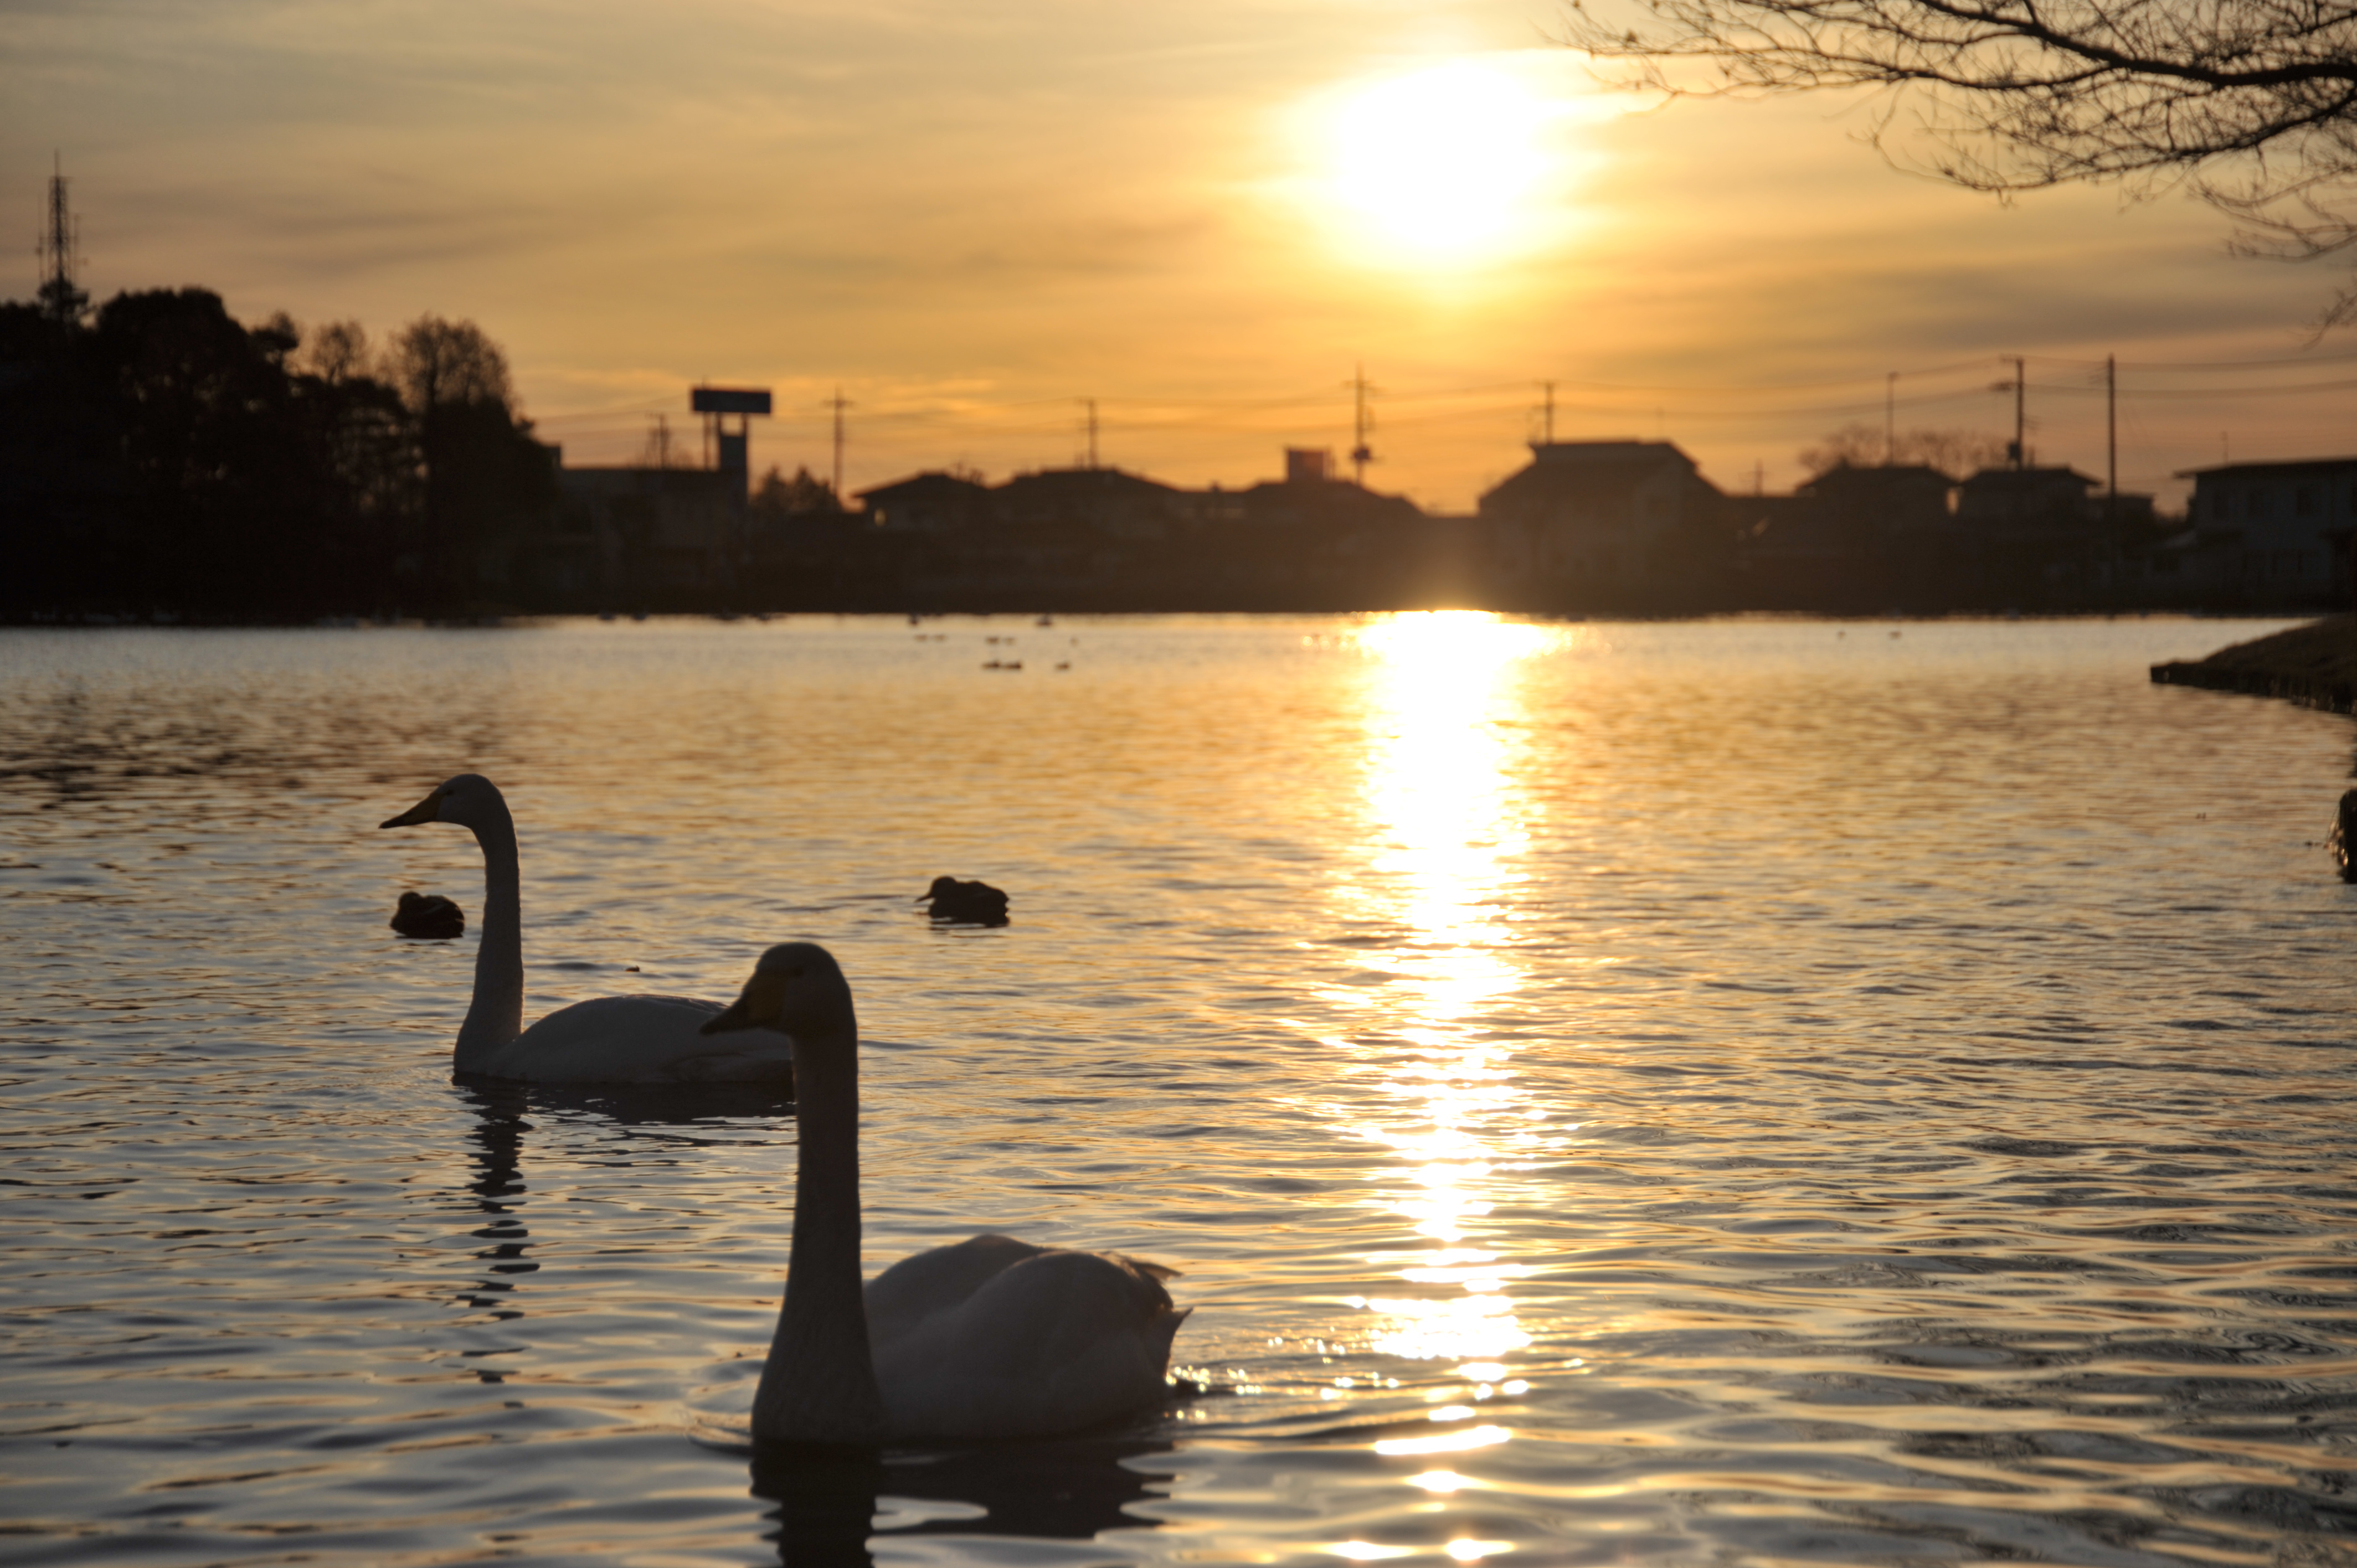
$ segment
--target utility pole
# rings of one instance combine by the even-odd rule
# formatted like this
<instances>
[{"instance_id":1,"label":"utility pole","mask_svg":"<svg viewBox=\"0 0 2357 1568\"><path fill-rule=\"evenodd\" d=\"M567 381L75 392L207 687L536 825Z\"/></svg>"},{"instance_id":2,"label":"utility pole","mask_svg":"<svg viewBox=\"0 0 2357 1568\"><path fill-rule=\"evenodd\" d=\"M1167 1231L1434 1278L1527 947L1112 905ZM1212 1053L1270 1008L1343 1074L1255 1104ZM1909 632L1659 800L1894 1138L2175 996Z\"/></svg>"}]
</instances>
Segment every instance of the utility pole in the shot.
<instances>
[{"instance_id":1,"label":"utility pole","mask_svg":"<svg viewBox=\"0 0 2357 1568\"><path fill-rule=\"evenodd\" d=\"M1099 467L1098 423L1098 407L1096 398L1081 399L1086 409L1086 467L1092 472Z\"/></svg>"},{"instance_id":2,"label":"utility pole","mask_svg":"<svg viewBox=\"0 0 2357 1568\"><path fill-rule=\"evenodd\" d=\"M1886 403L1886 432L1885 467L1895 466L1895 390L1899 372L1887 372Z\"/></svg>"},{"instance_id":3,"label":"utility pole","mask_svg":"<svg viewBox=\"0 0 2357 1568\"><path fill-rule=\"evenodd\" d=\"M855 404L844 399L838 383L833 397L822 405L831 409L833 413L833 461L831 484L836 505L842 507L845 434L844 411Z\"/></svg>"},{"instance_id":4,"label":"utility pole","mask_svg":"<svg viewBox=\"0 0 2357 1568\"><path fill-rule=\"evenodd\" d=\"M2115 528L2117 523L2116 387L2115 356L2106 355L2107 456L2107 523Z\"/></svg>"},{"instance_id":5,"label":"utility pole","mask_svg":"<svg viewBox=\"0 0 2357 1568\"><path fill-rule=\"evenodd\" d=\"M667 415L659 413L652 416L648 437L647 456L651 459L651 466L663 469L671 468L671 434L668 428Z\"/></svg>"},{"instance_id":6,"label":"utility pole","mask_svg":"<svg viewBox=\"0 0 2357 1568\"><path fill-rule=\"evenodd\" d=\"M1352 381L1346 383L1354 392L1354 435L1351 457L1354 467L1354 482L1363 486L1365 466L1375 458L1367 439L1372 428L1372 418L1369 407L1369 398L1375 390L1365 379L1362 361L1357 368Z\"/></svg>"},{"instance_id":7,"label":"utility pole","mask_svg":"<svg viewBox=\"0 0 2357 1568\"><path fill-rule=\"evenodd\" d=\"M1544 444L1551 446L1555 442L1555 381L1549 381L1542 383L1544 391Z\"/></svg>"},{"instance_id":8,"label":"utility pole","mask_svg":"<svg viewBox=\"0 0 2357 1568\"><path fill-rule=\"evenodd\" d=\"M61 171L61 155L53 155L53 175L49 183L46 230L36 247L42 263L43 280L36 293L42 312L63 327L77 325L88 308L89 295L74 285L73 272L77 260L78 226L68 208L68 183Z\"/></svg>"},{"instance_id":9,"label":"utility pole","mask_svg":"<svg viewBox=\"0 0 2357 1568\"><path fill-rule=\"evenodd\" d=\"M2018 472L2027 467L2026 429L2026 359L2017 356L2012 359L2015 373L2012 382L2016 406L2016 432L2013 444L2014 468Z\"/></svg>"}]
</instances>

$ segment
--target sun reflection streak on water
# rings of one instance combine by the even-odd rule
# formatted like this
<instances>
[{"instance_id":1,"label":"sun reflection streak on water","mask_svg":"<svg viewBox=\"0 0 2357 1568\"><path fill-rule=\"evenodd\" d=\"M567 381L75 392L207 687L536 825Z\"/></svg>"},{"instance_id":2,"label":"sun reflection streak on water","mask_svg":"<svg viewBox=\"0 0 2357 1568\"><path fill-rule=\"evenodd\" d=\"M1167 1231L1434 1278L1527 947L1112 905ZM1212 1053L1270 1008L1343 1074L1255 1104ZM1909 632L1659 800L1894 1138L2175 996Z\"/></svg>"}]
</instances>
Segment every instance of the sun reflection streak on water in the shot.
<instances>
[{"instance_id":1,"label":"sun reflection streak on water","mask_svg":"<svg viewBox=\"0 0 2357 1568\"><path fill-rule=\"evenodd\" d=\"M1508 1046L1488 1038L1480 1020L1522 981L1498 898L1524 833L1513 807L1515 666L1560 644L1566 633L1467 611L1399 616L1360 628L1356 647L1371 662L1363 799L1370 857L1363 875L1339 894L1351 918L1391 931L1389 984L1335 987L1334 1002L1372 1015L1348 1047L1383 1081L1394 1112L1353 1130L1393 1153L1402 1177L1382 1201L1409 1223L1420 1249L1373 1262L1420 1290L1365 1299L1372 1349L1411 1359L1493 1361L1529 1344L1508 1288L1526 1267L1481 1242L1497 1181L1541 1121L1517 1081Z\"/></svg>"}]
</instances>

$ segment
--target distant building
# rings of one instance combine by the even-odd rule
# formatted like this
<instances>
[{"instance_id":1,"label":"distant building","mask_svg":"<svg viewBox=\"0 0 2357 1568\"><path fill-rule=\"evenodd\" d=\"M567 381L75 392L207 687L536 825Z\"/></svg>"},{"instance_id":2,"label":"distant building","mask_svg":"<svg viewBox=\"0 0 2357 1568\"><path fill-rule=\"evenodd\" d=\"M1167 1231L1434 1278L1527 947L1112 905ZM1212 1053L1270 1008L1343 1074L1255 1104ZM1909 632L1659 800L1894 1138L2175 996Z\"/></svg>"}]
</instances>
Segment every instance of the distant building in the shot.
<instances>
[{"instance_id":1,"label":"distant building","mask_svg":"<svg viewBox=\"0 0 2357 1568\"><path fill-rule=\"evenodd\" d=\"M1286 448L1286 478L1255 484L1239 491L1219 491L1220 508L1198 507L1203 515L1240 520L1260 529L1314 529L1350 547L1376 547L1367 532L1389 525L1408 525L1425 521L1424 512L1405 497L1383 495L1334 474L1330 452L1325 449Z\"/></svg>"},{"instance_id":2,"label":"distant building","mask_svg":"<svg viewBox=\"0 0 2357 1568\"><path fill-rule=\"evenodd\" d=\"M1698 473L1695 463L1672 443L1625 440L1532 444L1533 462L1481 496L1478 510L1488 530L1494 570L1534 604L1677 600L1703 590L1697 574L1717 568L1716 555L1702 542L1725 528L1725 497Z\"/></svg>"},{"instance_id":3,"label":"distant building","mask_svg":"<svg viewBox=\"0 0 2357 1568\"><path fill-rule=\"evenodd\" d=\"M991 517L993 507L991 492L985 485L961 476L931 469L892 483L856 492L875 528L896 533L940 533L963 531Z\"/></svg>"},{"instance_id":4,"label":"distant building","mask_svg":"<svg viewBox=\"0 0 2357 1568\"><path fill-rule=\"evenodd\" d=\"M1796 494L1807 499L1817 520L1831 534L1852 540L1944 528L1952 521L1950 499L1956 483L1941 470L1923 465L1854 467L1844 462L1797 486Z\"/></svg>"},{"instance_id":5,"label":"distant building","mask_svg":"<svg viewBox=\"0 0 2357 1568\"><path fill-rule=\"evenodd\" d=\"M1043 470L1014 478L992 491L994 509L1001 524L1036 533L1086 529L1112 540L1160 541L1193 511L1186 491L1111 467L1080 467Z\"/></svg>"},{"instance_id":6,"label":"distant building","mask_svg":"<svg viewBox=\"0 0 2357 1568\"><path fill-rule=\"evenodd\" d=\"M577 467L563 466L560 448L550 447L557 499L550 527L522 542L503 576L510 585L531 586L554 602L582 601L664 604L693 602L736 588L748 556L749 416L770 413L770 398L767 390L699 387L690 394L693 411L706 416L716 467L656 465ZM670 448L666 434L658 449L667 460ZM730 415L738 420L736 431L726 428Z\"/></svg>"},{"instance_id":7,"label":"distant building","mask_svg":"<svg viewBox=\"0 0 2357 1568\"><path fill-rule=\"evenodd\" d=\"M1984 468L1958 485L1955 553L1940 570L1958 582L1975 582L1981 602L2015 608L2058 609L2177 602L2183 591L2178 556L2167 551L2151 494L2102 492L2102 482L2070 467Z\"/></svg>"},{"instance_id":8,"label":"distant building","mask_svg":"<svg viewBox=\"0 0 2357 1568\"><path fill-rule=\"evenodd\" d=\"M2339 604L2351 595L2351 536L2357 528L2357 456L2288 462L2235 464L2180 472L2195 483L2189 513L2192 564L2209 581L2207 585L2254 603Z\"/></svg>"},{"instance_id":9,"label":"distant building","mask_svg":"<svg viewBox=\"0 0 2357 1568\"><path fill-rule=\"evenodd\" d=\"M555 535L579 542L579 552L562 588L628 590L630 597L680 592L703 592L728 587L739 555L746 502L746 475L741 467L715 469L648 467L561 467Z\"/></svg>"},{"instance_id":10,"label":"distant building","mask_svg":"<svg viewBox=\"0 0 2357 1568\"><path fill-rule=\"evenodd\" d=\"M1983 469L1961 482L1954 518L1959 525L1983 532L2077 531L2100 516L2089 509L2090 493L2101 481L2065 467L2029 467Z\"/></svg>"}]
</instances>

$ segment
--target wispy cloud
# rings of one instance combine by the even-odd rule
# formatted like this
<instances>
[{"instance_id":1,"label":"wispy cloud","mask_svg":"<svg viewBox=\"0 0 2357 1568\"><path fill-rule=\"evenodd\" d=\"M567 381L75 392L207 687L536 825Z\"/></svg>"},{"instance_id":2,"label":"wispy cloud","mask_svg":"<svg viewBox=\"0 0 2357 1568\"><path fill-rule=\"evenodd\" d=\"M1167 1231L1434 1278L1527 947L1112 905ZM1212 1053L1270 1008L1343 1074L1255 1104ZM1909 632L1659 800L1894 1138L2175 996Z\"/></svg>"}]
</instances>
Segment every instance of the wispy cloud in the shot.
<instances>
[{"instance_id":1,"label":"wispy cloud","mask_svg":"<svg viewBox=\"0 0 2357 1568\"><path fill-rule=\"evenodd\" d=\"M1191 482L1268 473L1280 443L1347 444L1347 378L1362 360L1381 385L1378 479L1458 506L1516 462L1540 380L1590 383L1575 420L1681 438L1723 478L1789 479L1791 453L1818 436L1828 403L1804 383L2003 352L2156 357L2287 352L2328 280L2309 271L2228 259L2211 215L2174 200L2125 209L2104 193L2056 192L2009 207L1890 173L1833 103L1695 103L1549 121L1554 174L1527 195L1552 215L1519 249L1418 270L1354 248L1317 194L1329 172L1304 127L1366 83L1479 56L1555 95L1585 93L1576 60L1532 51L1551 19L1545 0L1209 0L1178 8L1045 0L983 8L945 0L461 4L455 0L0 2L0 199L32 224L52 147L67 156L96 288L210 284L240 310L394 324L425 310L474 317L509 348L527 402L582 455L624 456L643 421L629 407L712 376L781 388L763 460L812 460L825 435L815 407L838 383L861 403L854 480L953 458L994 468L1070 458L1072 398L1099 398L1115 460ZM2143 411L2147 478L2212 452L2225 405ZM2276 404L2236 451L2337 444L2325 412ZM1741 418L1649 387L1783 385ZM2085 455L2093 426L2056 407L2045 438ZM1964 400L1954 418L1991 423L2002 411Z\"/></svg>"}]
</instances>

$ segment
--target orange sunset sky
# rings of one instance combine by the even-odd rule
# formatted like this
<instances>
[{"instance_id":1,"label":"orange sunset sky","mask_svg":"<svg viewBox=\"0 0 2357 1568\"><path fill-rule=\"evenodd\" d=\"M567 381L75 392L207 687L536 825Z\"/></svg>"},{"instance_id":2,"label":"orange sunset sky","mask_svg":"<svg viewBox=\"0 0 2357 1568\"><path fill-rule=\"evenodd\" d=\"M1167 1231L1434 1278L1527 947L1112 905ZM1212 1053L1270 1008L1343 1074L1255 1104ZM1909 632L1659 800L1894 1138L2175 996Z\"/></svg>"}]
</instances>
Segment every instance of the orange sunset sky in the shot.
<instances>
[{"instance_id":1,"label":"orange sunset sky","mask_svg":"<svg viewBox=\"0 0 2357 1568\"><path fill-rule=\"evenodd\" d=\"M205 285L250 322L282 307L305 324L356 317L379 334L426 311L475 319L508 350L525 410L576 463L635 459L659 410L693 452L685 389L699 381L773 387L780 416L755 425L754 466L828 467L827 397L850 399L847 489L954 463L1005 476L1076 459L1087 398L1098 400L1103 460L1178 484L1245 484L1277 473L1282 446L1350 446L1353 368L1379 388L1371 485L1456 510L1520 464L1548 380L1560 437L1668 436L1727 489L1790 488L1799 449L1852 419L1881 426L1887 372L1898 371L1899 424L2011 434L2001 355L2028 355L2036 457L2104 473L2103 356L2121 360L2120 482L2176 498L2175 470L2220 461L2356 452L2357 336L2302 347L2340 273L2228 255L2224 222L2189 199L2073 188L2001 202L1900 173L1862 141L1871 100L1672 101L1602 91L1578 57L1551 46L1554 1L1200 0L1157 7L1065 0L705 3L215 0L0 3L0 188L24 242L6 294L28 298L38 275L32 247L54 152L71 179L90 290Z\"/></svg>"}]
</instances>

